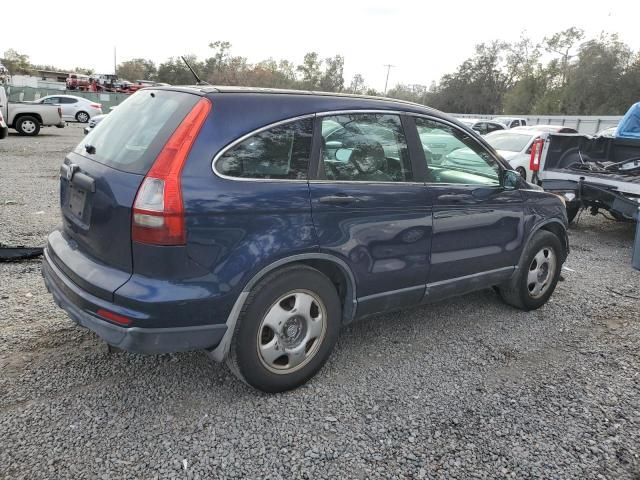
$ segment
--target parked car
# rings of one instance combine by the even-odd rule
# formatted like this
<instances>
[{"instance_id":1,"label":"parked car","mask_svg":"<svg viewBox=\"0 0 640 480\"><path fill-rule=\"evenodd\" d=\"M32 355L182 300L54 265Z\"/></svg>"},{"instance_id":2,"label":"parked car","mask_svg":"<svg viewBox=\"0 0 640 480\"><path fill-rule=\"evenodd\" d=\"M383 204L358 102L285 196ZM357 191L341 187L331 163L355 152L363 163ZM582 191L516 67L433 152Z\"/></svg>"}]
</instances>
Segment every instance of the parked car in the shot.
<instances>
[{"instance_id":1,"label":"parked car","mask_svg":"<svg viewBox=\"0 0 640 480\"><path fill-rule=\"evenodd\" d=\"M31 102L9 102L4 87L0 86L0 111L5 120L6 124L11 128L15 129L19 134L31 136L37 135L43 126L55 126L61 128L65 127L65 123L62 119L61 107L53 105L36 105Z\"/></svg>"},{"instance_id":2,"label":"parked car","mask_svg":"<svg viewBox=\"0 0 640 480\"><path fill-rule=\"evenodd\" d=\"M67 90L88 90L90 83L90 78L88 75L75 73L69 73L66 82L66 86Z\"/></svg>"},{"instance_id":3,"label":"parked car","mask_svg":"<svg viewBox=\"0 0 640 480\"><path fill-rule=\"evenodd\" d=\"M485 135L494 131L503 130L507 128L501 123L490 120L479 119L461 118L456 119L462 123L463 123L482 135Z\"/></svg>"},{"instance_id":4,"label":"parked car","mask_svg":"<svg viewBox=\"0 0 640 480\"><path fill-rule=\"evenodd\" d=\"M612 126L614 127L610 127L601 130L596 133L595 136L596 137L614 138L616 134L617 126Z\"/></svg>"},{"instance_id":5,"label":"parked car","mask_svg":"<svg viewBox=\"0 0 640 480\"><path fill-rule=\"evenodd\" d=\"M100 114L102 115L97 115L90 120L87 127L84 127L83 132L84 130L85 135L89 133L96 126L108 115L106 114Z\"/></svg>"},{"instance_id":6,"label":"parked car","mask_svg":"<svg viewBox=\"0 0 640 480\"><path fill-rule=\"evenodd\" d=\"M515 127L510 130L523 132L530 131L535 131L547 133L579 133L575 128L559 125L550 125L544 124L542 125L532 125L519 127Z\"/></svg>"},{"instance_id":7,"label":"parked car","mask_svg":"<svg viewBox=\"0 0 640 480\"><path fill-rule=\"evenodd\" d=\"M249 385L270 393L298 387L312 377L328 359L342 325L378 312L423 304L495 285L506 303L527 311L543 306L551 296L568 252L566 211L560 198L526 182L480 137L443 113L419 105L381 98L226 87L166 87L140 90L117 107L68 154L60 171L61 227L50 234L44 251L43 274L48 290L74 321L91 330L110 344L131 352L156 353L205 349L214 360L226 360L232 371ZM467 170L435 164L420 140L420 132L440 130L473 152L475 167Z\"/></svg>"},{"instance_id":8,"label":"parked car","mask_svg":"<svg viewBox=\"0 0 640 480\"><path fill-rule=\"evenodd\" d=\"M504 117L500 116L498 117L494 117L492 120L502 124L508 129L516 127L524 126L528 125L526 119L518 117Z\"/></svg>"},{"instance_id":9,"label":"parked car","mask_svg":"<svg viewBox=\"0 0 640 480\"><path fill-rule=\"evenodd\" d=\"M2 113L2 109L0 107L0 139L5 139L8 135L8 126L5 121Z\"/></svg>"},{"instance_id":10,"label":"parked car","mask_svg":"<svg viewBox=\"0 0 640 480\"><path fill-rule=\"evenodd\" d=\"M60 105L62 110L62 115L63 119L71 121L77 121L81 123L87 123L92 117L102 114L102 105L82 97L67 95L50 95L41 98L34 103L43 104Z\"/></svg>"},{"instance_id":11,"label":"parked car","mask_svg":"<svg viewBox=\"0 0 640 480\"><path fill-rule=\"evenodd\" d=\"M89 121L88 126L83 129L85 134L86 135L101 122L106 117L108 113L106 114L98 115L94 117ZM111 106L108 111L113 111L117 106Z\"/></svg>"},{"instance_id":12,"label":"parked car","mask_svg":"<svg viewBox=\"0 0 640 480\"><path fill-rule=\"evenodd\" d=\"M605 209L615 220L640 222L640 102L631 106L616 128L614 136L600 135L593 137L586 135L574 135L569 138L551 134L545 140L545 146L539 150L539 175L542 185L545 189L564 196L569 220L573 220L581 209L587 209L594 215ZM635 268L640 270L640 229L637 229L632 264Z\"/></svg>"},{"instance_id":13,"label":"parked car","mask_svg":"<svg viewBox=\"0 0 640 480\"><path fill-rule=\"evenodd\" d=\"M533 181L533 173L530 168L531 152L532 146L536 140L544 136L549 133L576 133L576 130L568 127L545 125L540 126L535 126L518 127L504 131L494 132L486 136L486 140L526 181Z\"/></svg>"}]
</instances>

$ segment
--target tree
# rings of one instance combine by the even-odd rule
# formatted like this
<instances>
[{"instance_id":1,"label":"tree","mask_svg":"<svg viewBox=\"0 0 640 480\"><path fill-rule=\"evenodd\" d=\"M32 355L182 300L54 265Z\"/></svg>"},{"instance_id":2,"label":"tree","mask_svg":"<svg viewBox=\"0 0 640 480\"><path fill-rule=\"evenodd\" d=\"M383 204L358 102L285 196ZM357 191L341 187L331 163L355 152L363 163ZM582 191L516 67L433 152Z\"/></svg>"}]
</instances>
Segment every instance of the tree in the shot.
<instances>
[{"instance_id":1,"label":"tree","mask_svg":"<svg viewBox=\"0 0 640 480\"><path fill-rule=\"evenodd\" d=\"M166 61L158 66L157 81L167 83L174 85L192 85L196 83L196 80L181 58L171 57ZM185 57L192 67L197 72L202 69L202 64L197 61L197 57L194 55L186 55Z\"/></svg>"},{"instance_id":2,"label":"tree","mask_svg":"<svg viewBox=\"0 0 640 480\"><path fill-rule=\"evenodd\" d=\"M4 52L4 55L0 63L2 63L9 71L12 75L21 74L30 74L32 70L32 66L30 63L28 55L18 53L15 49L9 49Z\"/></svg>"},{"instance_id":3,"label":"tree","mask_svg":"<svg viewBox=\"0 0 640 480\"><path fill-rule=\"evenodd\" d=\"M321 63L319 59L319 55L315 52L312 52L305 54L303 64L297 66L296 70L302 75L302 88L309 90L314 90L318 88L322 74L321 69Z\"/></svg>"},{"instance_id":4,"label":"tree","mask_svg":"<svg viewBox=\"0 0 640 480\"><path fill-rule=\"evenodd\" d=\"M356 73L353 78L351 82L349 88L349 93L360 94L365 90L365 83L364 79L362 75L358 73Z\"/></svg>"},{"instance_id":5,"label":"tree","mask_svg":"<svg viewBox=\"0 0 640 480\"><path fill-rule=\"evenodd\" d=\"M326 67L324 73L323 73L319 83L320 90L330 92L341 92L344 87L344 78L343 74L344 66L344 58L340 55L333 56L335 57L325 59L325 63Z\"/></svg>"},{"instance_id":6,"label":"tree","mask_svg":"<svg viewBox=\"0 0 640 480\"><path fill-rule=\"evenodd\" d=\"M130 80L128 81L145 80L155 80L157 73L157 69L155 64L152 60L141 58L136 58L120 63L117 67L117 73L120 78Z\"/></svg>"},{"instance_id":7,"label":"tree","mask_svg":"<svg viewBox=\"0 0 640 480\"><path fill-rule=\"evenodd\" d=\"M569 66L569 62L572 57L571 52L574 48L584 37L584 30L575 27L571 27L549 37L545 37L544 41L546 50L553 53L560 55L560 61L561 65L560 69L561 75L561 84L562 86L566 85L567 77Z\"/></svg>"}]
</instances>

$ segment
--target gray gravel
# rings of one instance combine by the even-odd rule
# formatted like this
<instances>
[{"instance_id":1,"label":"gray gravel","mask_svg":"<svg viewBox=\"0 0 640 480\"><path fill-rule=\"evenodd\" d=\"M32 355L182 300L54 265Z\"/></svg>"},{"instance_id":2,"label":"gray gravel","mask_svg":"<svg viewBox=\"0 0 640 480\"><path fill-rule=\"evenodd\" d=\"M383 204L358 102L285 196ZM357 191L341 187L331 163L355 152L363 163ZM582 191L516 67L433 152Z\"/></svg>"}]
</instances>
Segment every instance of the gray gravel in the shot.
<instances>
[{"instance_id":1,"label":"gray gravel","mask_svg":"<svg viewBox=\"0 0 640 480\"><path fill-rule=\"evenodd\" d=\"M583 215L569 233L573 249L564 278L549 304L536 312L522 313L503 304L491 289L431 306L376 317L344 329L331 361L311 383L295 391L278 395L262 395L238 382L223 365L212 364L202 353L151 356L111 353L90 333L72 325L44 290L37 261L0 265L0 477L13 479L66 478L577 478L640 479L640 274L629 267L634 226ZM0 142L0 242L39 244L58 222L57 173L64 154L82 138L80 127L75 124L63 130L47 129L37 138L12 137Z\"/></svg>"}]
</instances>

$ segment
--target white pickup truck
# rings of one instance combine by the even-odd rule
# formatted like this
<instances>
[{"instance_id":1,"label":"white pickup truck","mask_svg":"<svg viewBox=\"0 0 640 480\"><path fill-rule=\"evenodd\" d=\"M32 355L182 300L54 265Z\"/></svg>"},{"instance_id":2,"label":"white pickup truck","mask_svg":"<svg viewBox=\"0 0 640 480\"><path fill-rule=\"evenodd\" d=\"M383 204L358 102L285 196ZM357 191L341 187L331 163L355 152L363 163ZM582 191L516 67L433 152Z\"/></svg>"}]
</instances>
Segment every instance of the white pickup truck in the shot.
<instances>
[{"instance_id":1,"label":"white pickup truck","mask_svg":"<svg viewBox=\"0 0 640 480\"><path fill-rule=\"evenodd\" d=\"M19 134L33 136L38 134L42 126L55 126L62 129L66 124L62 119L62 114L60 106L52 105L36 104L28 102L9 102L4 87L0 86L0 111L5 120L6 124L11 128L15 129Z\"/></svg>"}]
</instances>

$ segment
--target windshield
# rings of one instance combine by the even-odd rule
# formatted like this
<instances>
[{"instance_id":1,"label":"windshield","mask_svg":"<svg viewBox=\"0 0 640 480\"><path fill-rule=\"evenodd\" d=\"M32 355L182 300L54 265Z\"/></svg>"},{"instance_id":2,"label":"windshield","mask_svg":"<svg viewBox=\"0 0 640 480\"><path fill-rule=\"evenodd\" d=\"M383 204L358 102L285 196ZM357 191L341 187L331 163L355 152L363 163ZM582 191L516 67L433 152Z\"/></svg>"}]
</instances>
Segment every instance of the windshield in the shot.
<instances>
[{"instance_id":1,"label":"windshield","mask_svg":"<svg viewBox=\"0 0 640 480\"><path fill-rule=\"evenodd\" d=\"M513 152L522 152L532 139L534 137L529 134L525 134L508 132L491 133L485 137L486 140L494 149Z\"/></svg>"}]
</instances>

